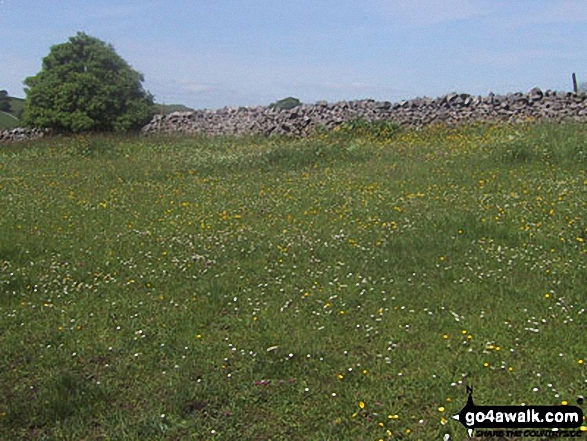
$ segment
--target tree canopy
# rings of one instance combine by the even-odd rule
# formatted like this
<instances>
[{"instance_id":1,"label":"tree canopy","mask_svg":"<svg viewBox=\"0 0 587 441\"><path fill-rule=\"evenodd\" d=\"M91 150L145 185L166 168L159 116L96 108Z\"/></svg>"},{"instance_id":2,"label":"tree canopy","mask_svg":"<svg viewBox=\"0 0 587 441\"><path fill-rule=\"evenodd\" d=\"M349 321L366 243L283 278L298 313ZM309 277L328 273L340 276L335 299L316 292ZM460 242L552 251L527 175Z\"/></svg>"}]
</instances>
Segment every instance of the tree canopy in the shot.
<instances>
[{"instance_id":1,"label":"tree canopy","mask_svg":"<svg viewBox=\"0 0 587 441\"><path fill-rule=\"evenodd\" d=\"M65 43L51 47L50 52L43 60L41 71L34 76L25 79L26 95L24 119L26 125L34 127L52 128L58 131L73 132L96 131L123 131L140 127L150 119L153 113L153 96L141 86L144 79L143 75L132 69L129 64L118 55L112 46L98 39L80 32Z\"/></svg>"}]
</instances>

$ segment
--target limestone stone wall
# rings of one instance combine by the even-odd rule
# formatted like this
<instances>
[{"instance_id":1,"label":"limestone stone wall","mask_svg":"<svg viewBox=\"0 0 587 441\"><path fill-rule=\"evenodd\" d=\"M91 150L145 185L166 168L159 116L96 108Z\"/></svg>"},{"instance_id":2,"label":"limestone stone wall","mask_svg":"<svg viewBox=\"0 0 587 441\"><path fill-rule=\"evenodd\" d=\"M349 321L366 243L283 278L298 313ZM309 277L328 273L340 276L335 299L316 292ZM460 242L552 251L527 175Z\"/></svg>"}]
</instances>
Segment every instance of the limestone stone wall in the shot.
<instances>
[{"instance_id":1,"label":"limestone stone wall","mask_svg":"<svg viewBox=\"0 0 587 441\"><path fill-rule=\"evenodd\" d=\"M39 129L15 128L8 130L0 130L0 142L18 141L36 139L44 136L50 133L50 130Z\"/></svg>"},{"instance_id":2,"label":"limestone stone wall","mask_svg":"<svg viewBox=\"0 0 587 441\"><path fill-rule=\"evenodd\" d=\"M142 130L144 134L178 133L217 135L280 134L305 136L318 127L332 128L346 121L359 118L370 120L388 120L396 122L404 127L419 128L436 123L452 125L477 122L515 122L541 120L559 121L570 120L587 122L587 94L562 93L535 88L527 93L515 93L504 95L490 94L484 97L453 93L437 98L420 98L394 103L369 100L346 101L334 103L320 102L313 105L302 105L289 110L283 110L266 107L227 107L217 110L201 110L189 112L177 112L166 115L157 115Z\"/></svg>"}]
</instances>

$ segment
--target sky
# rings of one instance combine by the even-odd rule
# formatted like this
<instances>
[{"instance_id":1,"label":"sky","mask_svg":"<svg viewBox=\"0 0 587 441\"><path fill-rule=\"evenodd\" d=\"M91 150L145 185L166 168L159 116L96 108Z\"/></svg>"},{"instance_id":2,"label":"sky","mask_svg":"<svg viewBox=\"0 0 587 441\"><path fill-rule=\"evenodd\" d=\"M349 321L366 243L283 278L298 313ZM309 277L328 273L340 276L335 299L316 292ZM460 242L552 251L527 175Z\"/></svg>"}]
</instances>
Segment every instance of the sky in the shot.
<instances>
[{"instance_id":1,"label":"sky","mask_svg":"<svg viewBox=\"0 0 587 441\"><path fill-rule=\"evenodd\" d=\"M144 87L154 95L156 103L183 104L196 109L266 105L288 96L296 97L306 104L325 99L330 102L368 98L392 102L418 97L436 97L453 92L481 95L528 91L533 87L565 91L572 90L571 74L575 71L580 82L587 81L587 0L127 0L0 0L0 89L6 89L11 96L24 97L24 78L37 74L52 45L63 43L78 32L83 32L113 45L117 53L145 77Z\"/></svg>"}]
</instances>

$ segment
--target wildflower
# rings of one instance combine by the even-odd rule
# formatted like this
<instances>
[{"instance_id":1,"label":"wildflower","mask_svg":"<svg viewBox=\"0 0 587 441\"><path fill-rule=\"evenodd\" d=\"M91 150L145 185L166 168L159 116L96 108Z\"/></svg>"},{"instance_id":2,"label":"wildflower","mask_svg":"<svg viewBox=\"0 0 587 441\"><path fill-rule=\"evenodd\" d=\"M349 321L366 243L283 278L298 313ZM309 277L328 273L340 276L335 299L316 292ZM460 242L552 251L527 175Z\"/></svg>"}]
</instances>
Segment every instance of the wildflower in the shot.
<instances>
[{"instance_id":1,"label":"wildflower","mask_svg":"<svg viewBox=\"0 0 587 441\"><path fill-rule=\"evenodd\" d=\"M359 407L362 409L366 408L365 407L365 403L362 401L359 402Z\"/></svg>"}]
</instances>

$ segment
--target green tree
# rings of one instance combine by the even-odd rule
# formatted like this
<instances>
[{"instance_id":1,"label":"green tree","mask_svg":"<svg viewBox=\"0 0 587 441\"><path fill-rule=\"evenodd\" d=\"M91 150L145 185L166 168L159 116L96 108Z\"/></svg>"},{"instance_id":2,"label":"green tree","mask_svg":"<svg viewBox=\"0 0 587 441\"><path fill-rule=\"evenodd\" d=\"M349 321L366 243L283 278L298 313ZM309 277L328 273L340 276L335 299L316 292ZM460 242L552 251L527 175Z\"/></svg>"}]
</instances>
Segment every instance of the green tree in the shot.
<instances>
[{"instance_id":1,"label":"green tree","mask_svg":"<svg viewBox=\"0 0 587 441\"><path fill-rule=\"evenodd\" d=\"M140 127L153 116L153 96L141 86L145 78L133 69L117 54L112 45L80 32L65 43L53 46L48 56L43 59L41 71L36 75L25 79L26 93L24 120L25 124L32 127L52 128L58 131L73 132L96 131L123 131Z\"/></svg>"},{"instance_id":2,"label":"green tree","mask_svg":"<svg viewBox=\"0 0 587 441\"><path fill-rule=\"evenodd\" d=\"M8 92L5 90L0 90L0 111L9 112L11 111L11 103L9 95L8 97Z\"/></svg>"}]
</instances>

